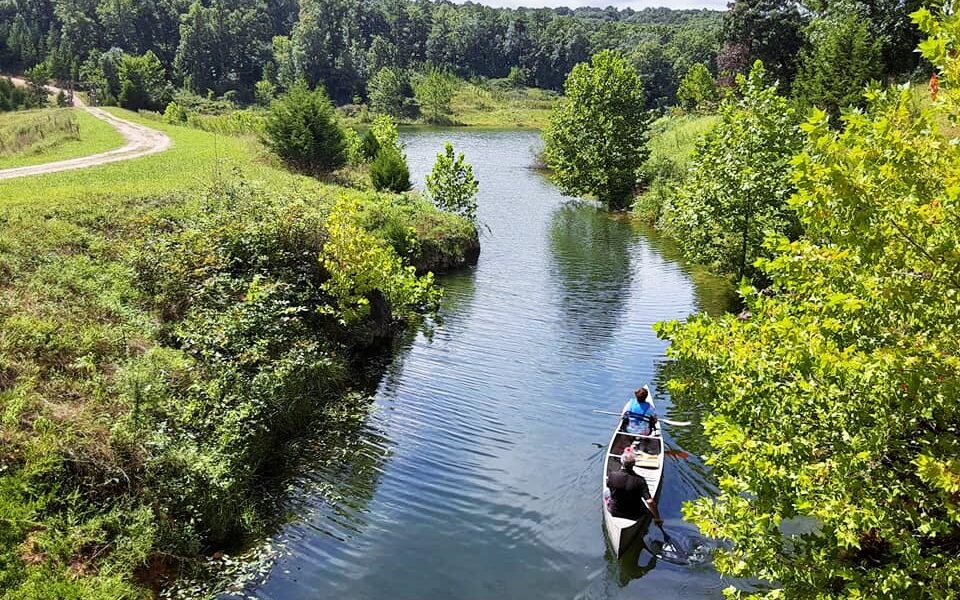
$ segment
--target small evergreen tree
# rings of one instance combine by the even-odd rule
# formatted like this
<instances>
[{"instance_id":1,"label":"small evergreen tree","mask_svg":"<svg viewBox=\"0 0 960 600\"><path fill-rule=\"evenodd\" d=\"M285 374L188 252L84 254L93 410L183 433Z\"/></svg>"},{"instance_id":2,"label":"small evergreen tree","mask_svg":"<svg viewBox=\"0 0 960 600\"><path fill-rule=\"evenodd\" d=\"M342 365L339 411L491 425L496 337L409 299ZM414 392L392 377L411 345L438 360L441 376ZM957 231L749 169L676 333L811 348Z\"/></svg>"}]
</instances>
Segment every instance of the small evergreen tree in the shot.
<instances>
[{"instance_id":1,"label":"small evergreen tree","mask_svg":"<svg viewBox=\"0 0 960 600\"><path fill-rule=\"evenodd\" d=\"M821 107L836 120L842 109L852 106L865 107L864 87L872 80L880 77L882 66L881 56L882 46L881 39L872 39L867 23L855 13L825 17L814 21L808 29L808 36L813 47L801 54L801 65L793 86L793 94L803 105Z\"/></svg>"},{"instance_id":2,"label":"small evergreen tree","mask_svg":"<svg viewBox=\"0 0 960 600\"><path fill-rule=\"evenodd\" d=\"M677 93L677 99L681 107L690 110L700 108L706 110L714 107L719 95L716 84L706 65L696 62L687 72L680 84Z\"/></svg>"},{"instance_id":3,"label":"small evergreen tree","mask_svg":"<svg viewBox=\"0 0 960 600\"><path fill-rule=\"evenodd\" d=\"M344 165L346 161L346 144L343 132L337 122L333 106L322 87L311 91L304 82L295 84L285 95L272 103L265 125L264 143L290 166L310 172L321 172L333 170Z\"/></svg>"},{"instance_id":4,"label":"small evergreen tree","mask_svg":"<svg viewBox=\"0 0 960 600\"><path fill-rule=\"evenodd\" d=\"M410 190L412 186L406 159L401 150L396 146L382 146L370 166L370 174L374 188L380 191L390 191L398 193Z\"/></svg>"},{"instance_id":5,"label":"small evergreen tree","mask_svg":"<svg viewBox=\"0 0 960 600\"><path fill-rule=\"evenodd\" d=\"M475 222L477 209L476 197L479 185L473 174L471 165L465 161L464 154L455 155L454 149L451 143L446 142L444 153L439 153L432 171L427 177L426 183L428 196L438 208L445 211L452 212Z\"/></svg>"},{"instance_id":6,"label":"small evergreen tree","mask_svg":"<svg viewBox=\"0 0 960 600\"><path fill-rule=\"evenodd\" d=\"M372 161L377 155L381 147L381 145L377 138L373 129L368 129L361 140L361 152L366 161Z\"/></svg>"}]
</instances>

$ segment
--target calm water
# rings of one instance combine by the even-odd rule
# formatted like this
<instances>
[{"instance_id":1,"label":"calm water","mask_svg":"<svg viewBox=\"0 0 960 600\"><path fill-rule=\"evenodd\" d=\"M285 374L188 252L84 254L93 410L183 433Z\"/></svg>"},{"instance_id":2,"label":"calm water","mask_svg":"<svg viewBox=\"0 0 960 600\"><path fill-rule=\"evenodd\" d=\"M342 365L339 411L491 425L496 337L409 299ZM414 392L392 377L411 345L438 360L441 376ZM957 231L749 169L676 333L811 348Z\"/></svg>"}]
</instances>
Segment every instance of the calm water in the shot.
<instances>
[{"instance_id":1,"label":"calm water","mask_svg":"<svg viewBox=\"0 0 960 600\"><path fill-rule=\"evenodd\" d=\"M661 411L672 415L669 399L656 384L666 345L653 335L652 323L724 306L723 293L698 282L655 237L633 225L561 196L551 184L529 169L539 137L531 132L429 132L404 135L413 176L420 185L445 139L466 153L481 183L480 218L488 228L477 268L441 279L446 291L441 322L402 342L377 391L375 408L356 436L338 442L341 457L313 467L294 490L298 517L277 536L289 551L254 594L264 599L621 598L720 598L724 583L708 562L683 566L653 561L644 551L627 562L615 561L606 549L599 501L601 457L615 418L592 413L591 409L618 410L634 388L649 381ZM711 492L702 464L692 453L687 459L668 457L661 503L668 530L696 544L696 529L681 520L681 502ZM668 440L674 448L699 446L694 433Z\"/></svg>"}]
</instances>

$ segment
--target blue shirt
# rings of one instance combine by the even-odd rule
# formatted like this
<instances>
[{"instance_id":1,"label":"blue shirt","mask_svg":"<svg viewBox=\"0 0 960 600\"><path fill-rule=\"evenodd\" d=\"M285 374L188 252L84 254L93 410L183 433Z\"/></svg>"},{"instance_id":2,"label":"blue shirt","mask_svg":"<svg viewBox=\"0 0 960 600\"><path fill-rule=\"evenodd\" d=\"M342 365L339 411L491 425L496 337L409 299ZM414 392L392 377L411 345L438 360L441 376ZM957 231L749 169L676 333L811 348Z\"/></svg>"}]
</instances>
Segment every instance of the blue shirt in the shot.
<instances>
[{"instance_id":1,"label":"blue shirt","mask_svg":"<svg viewBox=\"0 0 960 600\"><path fill-rule=\"evenodd\" d=\"M647 401L639 402L634 397L630 402L627 408L627 424L626 431L630 433L635 433L643 435L651 435L651 430L650 423L645 419L641 418L645 415L652 415L654 411L651 405Z\"/></svg>"}]
</instances>

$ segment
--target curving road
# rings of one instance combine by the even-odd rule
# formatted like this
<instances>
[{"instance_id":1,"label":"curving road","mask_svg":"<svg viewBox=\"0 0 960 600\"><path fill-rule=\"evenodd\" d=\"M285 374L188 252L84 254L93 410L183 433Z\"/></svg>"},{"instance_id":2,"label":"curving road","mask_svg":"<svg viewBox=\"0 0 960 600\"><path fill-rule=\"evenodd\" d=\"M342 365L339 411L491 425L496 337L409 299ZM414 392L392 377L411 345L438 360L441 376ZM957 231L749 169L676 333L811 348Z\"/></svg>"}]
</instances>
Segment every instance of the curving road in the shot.
<instances>
[{"instance_id":1,"label":"curving road","mask_svg":"<svg viewBox=\"0 0 960 600\"><path fill-rule=\"evenodd\" d=\"M160 131L119 118L99 108L85 106L77 95L74 95L74 106L81 108L97 118L107 122L123 136L126 144L113 150L88 156L30 166L12 168L0 170L0 180L92 167L110 163L134 159L164 151L171 147L172 141L167 135ZM15 85L24 86L27 82L18 78L11 78ZM47 88L56 95L62 90L52 87Z\"/></svg>"}]
</instances>

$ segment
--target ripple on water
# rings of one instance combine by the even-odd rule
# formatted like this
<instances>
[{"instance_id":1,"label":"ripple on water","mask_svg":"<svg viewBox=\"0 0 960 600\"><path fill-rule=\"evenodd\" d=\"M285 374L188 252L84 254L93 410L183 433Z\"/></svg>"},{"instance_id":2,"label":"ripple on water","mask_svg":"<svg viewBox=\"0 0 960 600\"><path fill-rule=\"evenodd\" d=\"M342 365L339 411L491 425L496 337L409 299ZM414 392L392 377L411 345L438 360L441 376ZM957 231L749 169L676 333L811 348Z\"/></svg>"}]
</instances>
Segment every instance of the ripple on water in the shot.
<instances>
[{"instance_id":1,"label":"ripple on water","mask_svg":"<svg viewBox=\"0 0 960 600\"><path fill-rule=\"evenodd\" d=\"M666 346L650 329L656 321L683 317L697 309L698 297L686 269L665 255L631 224L562 198L554 187L528 168L537 135L523 132L453 132L405 134L412 175L421 182L446 138L467 155L481 183L480 219L489 227L478 267L441 279L447 290L441 323L405 342L380 382L374 411L341 462L305 472L295 494L301 517L280 532L290 550L266 584L253 592L261 598L492 598L605 598L646 594L660 598L719 598L723 585L709 564L684 567L666 564L621 564L609 557L602 530L599 497L601 455L616 418L592 413L592 409L617 410L639 384L650 381L662 410L669 410L669 399L654 385ZM707 470L695 455L686 460L668 459L661 503L669 527L687 536L696 532L679 517L681 502L711 491Z\"/></svg>"}]
</instances>

